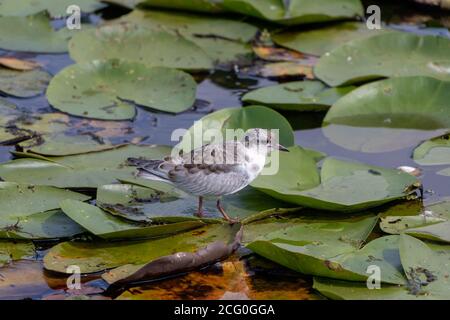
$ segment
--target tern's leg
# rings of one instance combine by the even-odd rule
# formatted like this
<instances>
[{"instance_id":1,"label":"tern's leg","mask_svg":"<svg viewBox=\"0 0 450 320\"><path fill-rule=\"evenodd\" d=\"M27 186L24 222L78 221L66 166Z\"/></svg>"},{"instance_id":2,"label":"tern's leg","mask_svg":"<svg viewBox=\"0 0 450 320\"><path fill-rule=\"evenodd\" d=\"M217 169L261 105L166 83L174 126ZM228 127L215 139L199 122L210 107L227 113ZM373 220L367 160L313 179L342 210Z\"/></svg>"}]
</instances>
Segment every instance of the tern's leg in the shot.
<instances>
[{"instance_id":1,"label":"tern's leg","mask_svg":"<svg viewBox=\"0 0 450 320\"><path fill-rule=\"evenodd\" d=\"M238 222L238 219L234 219L229 217L229 216L224 210L220 204L220 199L218 199L217 202L217 208L221 213L226 221L227 221L232 224Z\"/></svg>"},{"instance_id":2,"label":"tern's leg","mask_svg":"<svg viewBox=\"0 0 450 320\"><path fill-rule=\"evenodd\" d=\"M195 215L199 217L203 217L203 197L201 196L199 196L198 209Z\"/></svg>"}]
</instances>

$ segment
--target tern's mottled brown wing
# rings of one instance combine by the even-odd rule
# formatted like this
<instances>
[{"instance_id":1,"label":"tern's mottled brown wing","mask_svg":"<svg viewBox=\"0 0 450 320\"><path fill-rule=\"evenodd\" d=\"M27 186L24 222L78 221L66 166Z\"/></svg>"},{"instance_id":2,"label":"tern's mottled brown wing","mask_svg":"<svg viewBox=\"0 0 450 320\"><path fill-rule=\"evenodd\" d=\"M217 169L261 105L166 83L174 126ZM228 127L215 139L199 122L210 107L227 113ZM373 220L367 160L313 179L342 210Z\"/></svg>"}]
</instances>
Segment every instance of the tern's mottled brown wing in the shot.
<instances>
[{"instance_id":1,"label":"tern's mottled brown wing","mask_svg":"<svg viewBox=\"0 0 450 320\"><path fill-rule=\"evenodd\" d=\"M239 142L226 142L218 144L208 144L196 149L195 149L188 153L182 155L183 163L190 164L204 164L211 165L215 164L222 165L230 165L243 164L246 160L246 150L243 144Z\"/></svg>"}]
</instances>

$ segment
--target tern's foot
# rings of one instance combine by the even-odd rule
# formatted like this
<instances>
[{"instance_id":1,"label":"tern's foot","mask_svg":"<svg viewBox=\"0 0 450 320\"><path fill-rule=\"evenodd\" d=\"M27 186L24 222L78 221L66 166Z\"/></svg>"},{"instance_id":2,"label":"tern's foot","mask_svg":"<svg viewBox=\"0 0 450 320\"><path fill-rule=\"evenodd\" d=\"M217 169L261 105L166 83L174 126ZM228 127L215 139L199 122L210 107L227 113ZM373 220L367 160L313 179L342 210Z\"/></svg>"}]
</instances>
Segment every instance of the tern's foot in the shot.
<instances>
[{"instance_id":1,"label":"tern's foot","mask_svg":"<svg viewBox=\"0 0 450 320\"><path fill-rule=\"evenodd\" d=\"M203 218L204 216L204 215L203 211L198 211L194 214L196 217Z\"/></svg>"}]
</instances>

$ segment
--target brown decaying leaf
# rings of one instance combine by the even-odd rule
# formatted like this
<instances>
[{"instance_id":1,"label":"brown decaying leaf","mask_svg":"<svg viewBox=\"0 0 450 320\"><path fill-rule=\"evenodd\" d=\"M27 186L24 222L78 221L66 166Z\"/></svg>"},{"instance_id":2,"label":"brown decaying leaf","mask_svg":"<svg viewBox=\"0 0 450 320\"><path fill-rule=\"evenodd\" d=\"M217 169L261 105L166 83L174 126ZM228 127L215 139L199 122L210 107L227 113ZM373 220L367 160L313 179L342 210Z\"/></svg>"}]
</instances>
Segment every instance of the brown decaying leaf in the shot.
<instances>
[{"instance_id":1,"label":"brown decaying leaf","mask_svg":"<svg viewBox=\"0 0 450 320\"><path fill-rule=\"evenodd\" d=\"M32 70L37 68L41 65L37 63L32 61L26 60L22 60L17 58L2 56L4 57L0 57L0 66L2 66L13 70L24 71Z\"/></svg>"},{"instance_id":2,"label":"brown decaying leaf","mask_svg":"<svg viewBox=\"0 0 450 320\"><path fill-rule=\"evenodd\" d=\"M233 252L239 248L242 238L243 230L242 225L236 234L233 242L229 243L225 243L221 241L217 241L193 253L189 252L180 252L154 260L144 266L132 274L113 283L112 286L119 287L132 283L147 280L162 278L166 276L194 270L215 262L223 260L230 256ZM107 272L105 277L108 277Z\"/></svg>"},{"instance_id":3,"label":"brown decaying leaf","mask_svg":"<svg viewBox=\"0 0 450 320\"><path fill-rule=\"evenodd\" d=\"M253 49L254 53L261 59L269 61L297 61L311 58L306 55L297 51L289 50L289 49L270 46L254 46Z\"/></svg>"},{"instance_id":4,"label":"brown decaying leaf","mask_svg":"<svg viewBox=\"0 0 450 320\"><path fill-rule=\"evenodd\" d=\"M256 72L261 76L270 78L273 77L277 78L282 77L294 77L303 76L308 79L314 79L313 66L300 63L292 62L278 62L266 64Z\"/></svg>"}]
</instances>

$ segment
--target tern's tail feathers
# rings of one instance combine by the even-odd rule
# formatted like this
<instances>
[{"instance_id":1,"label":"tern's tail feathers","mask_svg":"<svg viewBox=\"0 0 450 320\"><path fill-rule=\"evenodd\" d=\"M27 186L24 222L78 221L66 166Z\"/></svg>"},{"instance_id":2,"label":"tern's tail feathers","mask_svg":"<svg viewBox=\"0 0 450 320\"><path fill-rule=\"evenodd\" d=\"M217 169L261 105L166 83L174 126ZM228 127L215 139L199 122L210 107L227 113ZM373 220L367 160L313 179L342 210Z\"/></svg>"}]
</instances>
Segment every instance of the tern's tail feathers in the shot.
<instances>
[{"instance_id":1,"label":"tern's tail feathers","mask_svg":"<svg viewBox=\"0 0 450 320\"><path fill-rule=\"evenodd\" d=\"M159 181L170 182L166 172L160 168L161 164L165 162L162 160L148 160L140 158L127 158L127 164L131 166L137 166L137 171L136 176L146 179Z\"/></svg>"}]
</instances>

